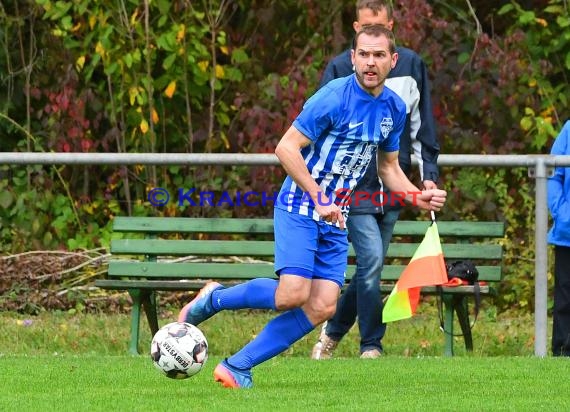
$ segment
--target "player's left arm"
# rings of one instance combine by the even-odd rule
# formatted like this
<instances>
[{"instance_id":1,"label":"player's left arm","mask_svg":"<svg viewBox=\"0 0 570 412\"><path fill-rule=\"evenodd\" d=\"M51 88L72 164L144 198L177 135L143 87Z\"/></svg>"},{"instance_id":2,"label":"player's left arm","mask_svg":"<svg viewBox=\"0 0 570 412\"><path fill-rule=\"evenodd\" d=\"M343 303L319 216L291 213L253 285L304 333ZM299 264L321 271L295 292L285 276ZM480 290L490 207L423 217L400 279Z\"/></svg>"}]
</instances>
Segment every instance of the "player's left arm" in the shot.
<instances>
[{"instance_id":1,"label":"player's left arm","mask_svg":"<svg viewBox=\"0 0 570 412\"><path fill-rule=\"evenodd\" d=\"M378 173L383 182L390 190L393 194L398 193L409 203L422 209L439 211L443 206L446 199L446 191L438 189L431 189L422 191L413 184L407 177L400 167L398 160L398 151L390 152L386 152L378 150L377 155Z\"/></svg>"}]
</instances>

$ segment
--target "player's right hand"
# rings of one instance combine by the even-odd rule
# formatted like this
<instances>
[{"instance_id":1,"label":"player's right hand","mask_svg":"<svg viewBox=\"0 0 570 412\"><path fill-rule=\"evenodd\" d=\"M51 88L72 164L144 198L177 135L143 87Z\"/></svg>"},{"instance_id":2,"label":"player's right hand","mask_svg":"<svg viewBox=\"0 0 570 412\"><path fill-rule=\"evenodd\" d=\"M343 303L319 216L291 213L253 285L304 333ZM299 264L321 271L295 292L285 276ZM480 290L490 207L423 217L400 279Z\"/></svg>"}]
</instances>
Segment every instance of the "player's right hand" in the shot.
<instances>
[{"instance_id":1,"label":"player's right hand","mask_svg":"<svg viewBox=\"0 0 570 412\"><path fill-rule=\"evenodd\" d=\"M316 204L315 209L321 218L325 221L339 226L341 230L345 230L345 219L343 214L340 208L336 205L329 201L329 199L325 196L325 198L321 200L323 204Z\"/></svg>"}]
</instances>

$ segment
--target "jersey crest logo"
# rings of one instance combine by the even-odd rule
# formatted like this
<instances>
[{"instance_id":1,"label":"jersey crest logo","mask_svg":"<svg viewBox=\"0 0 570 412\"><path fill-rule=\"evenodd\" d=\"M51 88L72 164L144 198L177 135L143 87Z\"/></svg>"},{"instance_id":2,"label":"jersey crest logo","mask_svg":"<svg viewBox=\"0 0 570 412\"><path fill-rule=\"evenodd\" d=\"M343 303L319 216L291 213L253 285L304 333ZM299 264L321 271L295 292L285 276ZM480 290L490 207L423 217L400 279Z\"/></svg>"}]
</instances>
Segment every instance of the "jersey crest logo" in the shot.
<instances>
[{"instance_id":1,"label":"jersey crest logo","mask_svg":"<svg viewBox=\"0 0 570 412\"><path fill-rule=\"evenodd\" d=\"M381 132L384 138L387 138L390 132L392 131L393 127L393 119L391 118L385 118L387 117L383 118L380 124L381 128Z\"/></svg>"}]
</instances>

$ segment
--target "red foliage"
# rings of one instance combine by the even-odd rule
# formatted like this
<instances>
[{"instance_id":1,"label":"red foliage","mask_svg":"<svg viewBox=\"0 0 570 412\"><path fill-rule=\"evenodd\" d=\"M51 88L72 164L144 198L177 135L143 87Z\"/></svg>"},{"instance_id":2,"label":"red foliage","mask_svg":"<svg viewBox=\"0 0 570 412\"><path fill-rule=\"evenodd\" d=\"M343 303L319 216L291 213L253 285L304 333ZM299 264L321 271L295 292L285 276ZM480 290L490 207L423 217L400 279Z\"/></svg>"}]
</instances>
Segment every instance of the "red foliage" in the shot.
<instances>
[{"instance_id":1,"label":"red foliage","mask_svg":"<svg viewBox=\"0 0 570 412\"><path fill-rule=\"evenodd\" d=\"M95 150L98 146L99 142L92 137L93 131L98 130L103 115L88 108L96 99L90 89L86 89L80 84L74 71L70 66L64 79L52 89L41 89L37 87L32 89L30 95L36 100L45 102L42 109L38 110L37 116L48 137L47 147L55 151L70 152L89 152Z\"/></svg>"}]
</instances>

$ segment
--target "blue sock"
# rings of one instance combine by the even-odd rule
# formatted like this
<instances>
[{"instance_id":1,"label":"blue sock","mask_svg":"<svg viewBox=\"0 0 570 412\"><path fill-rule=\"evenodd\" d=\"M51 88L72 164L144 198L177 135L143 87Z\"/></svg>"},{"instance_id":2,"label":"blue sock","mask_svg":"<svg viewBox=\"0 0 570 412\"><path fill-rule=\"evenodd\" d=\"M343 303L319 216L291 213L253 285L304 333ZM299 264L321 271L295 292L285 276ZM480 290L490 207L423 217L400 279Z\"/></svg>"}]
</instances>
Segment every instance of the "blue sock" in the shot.
<instances>
[{"instance_id":1,"label":"blue sock","mask_svg":"<svg viewBox=\"0 0 570 412\"><path fill-rule=\"evenodd\" d=\"M254 340L250 342L238 352L226 360L230 365L240 369L249 369L283 352L293 344L315 328L301 308L296 308L283 313L270 321Z\"/></svg>"},{"instance_id":2,"label":"blue sock","mask_svg":"<svg viewBox=\"0 0 570 412\"><path fill-rule=\"evenodd\" d=\"M264 278L257 278L229 288L215 290L212 295L212 305L216 311L225 310L232 310L248 308L251 309L270 309L275 310L275 293L278 285L278 281L274 279Z\"/></svg>"}]
</instances>

